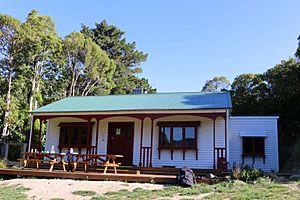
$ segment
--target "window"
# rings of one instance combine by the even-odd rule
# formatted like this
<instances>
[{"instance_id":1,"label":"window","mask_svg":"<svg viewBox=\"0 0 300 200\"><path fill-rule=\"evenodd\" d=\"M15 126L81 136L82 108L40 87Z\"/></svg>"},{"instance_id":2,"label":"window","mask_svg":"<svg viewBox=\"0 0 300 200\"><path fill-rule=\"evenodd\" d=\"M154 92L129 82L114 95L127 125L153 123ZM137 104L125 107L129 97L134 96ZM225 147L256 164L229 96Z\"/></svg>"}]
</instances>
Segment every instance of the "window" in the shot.
<instances>
[{"instance_id":1,"label":"window","mask_svg":"<svg viewBox=\"0 0 300 200\"><path fill-rule=\"evenodd\" d=\"M243 137L243 155L246 156L264 156L264 147L265 149L264 140L265 138L263 137Z\"/></svg>"},{"instance_id":2,"label":"window","mask_svg":"<svg viewBox=\"0 0 300 200\"><path fill-rule=\"evenodd\" d=\"M195 154L196 160L198 160L197 137L197 129L199 125L200 127L200 122L198 121L194 121L184 122L176 121L174 122L159 122L158 121L157 126L159 126L159 146L158 150L159 160L160 158L161 150L170 150L171 161L172 159L173 161L173 151L176 150L182 150L183 160L185 160L185 151L188 150L194 150Z\"/></svg>"},{"instance_id":3,"label":"window","mask_svg":"<svg viewBox=\"0 0 300 200\"><path fill-rule=\"evenodd\" d=\"M59 146L62 147L85 147L91 144L90 137L93 124L94 123L90 123L90 133L88 133L89 128L88 127L88 123L61 123L59 124L60 128L60 135Z\"/></svg>"},{"instance_id":4,"label":"window","mask_svg":"<svg viewBox=\"0 0 300 200\"><path fill-rule=\"evenodd\" d=\"M160 135L159 148L162 149L195 149L197 145L196 146L197 131L197 127L199 124L199 122L195 123L187 122L173 122L175 123L167 122L159 122L158 124L160 127Z\"/></svg>"},{"instance_id":5,"label":"window","mask_svg":"<svg viewBox=\"0 0 300 200\"><path fill-rule=\"evenodd\" d=\"M183 128L179 127L174 127L173 130L173 146L176 147L183 147Z\"/></svg>"},{"instance_id":6,"label":"window","mask_svg":"<svg viewBox=\"0 0 300 200\"><path fill-rule=\"evenodd\" d=\"M162 146L168 147L171 146L171 128L169 127L163 127L159 128L161 129L161 138L162 138L161 140Z\"/></svg>"}]
</instances>

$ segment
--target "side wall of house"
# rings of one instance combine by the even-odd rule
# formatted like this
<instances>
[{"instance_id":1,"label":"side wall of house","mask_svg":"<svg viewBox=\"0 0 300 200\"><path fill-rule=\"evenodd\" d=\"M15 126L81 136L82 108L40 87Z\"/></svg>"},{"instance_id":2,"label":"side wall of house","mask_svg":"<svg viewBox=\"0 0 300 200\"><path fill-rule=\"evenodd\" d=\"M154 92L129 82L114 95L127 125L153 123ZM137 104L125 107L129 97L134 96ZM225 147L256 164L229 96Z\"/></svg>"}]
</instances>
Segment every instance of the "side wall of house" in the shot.
<instances>
[{"instance_id":1,"label":"side wall of house","mask_svg":"<svg viewBox=\"0 0 300 200\"><path fill-rule=\"evenodd\" d=\"M230 167L232 167L234 163L239 164L243 163L242 155L243 151L241 133L250 132L254 134L257 133L262 133L266 134L265 141L265 163L263 163L263 158L259 157L255 157L253 165L253 157L245 157L244 161L244 165L248 165L252 166L252 165L256 168L261 169L265 171L273 171L271 170L277 171L279 170L278 151L278 140L277 121L277 117L229 117L229 132L228 136L229 142L229 159Z\"/></svg>"}]
</instances>

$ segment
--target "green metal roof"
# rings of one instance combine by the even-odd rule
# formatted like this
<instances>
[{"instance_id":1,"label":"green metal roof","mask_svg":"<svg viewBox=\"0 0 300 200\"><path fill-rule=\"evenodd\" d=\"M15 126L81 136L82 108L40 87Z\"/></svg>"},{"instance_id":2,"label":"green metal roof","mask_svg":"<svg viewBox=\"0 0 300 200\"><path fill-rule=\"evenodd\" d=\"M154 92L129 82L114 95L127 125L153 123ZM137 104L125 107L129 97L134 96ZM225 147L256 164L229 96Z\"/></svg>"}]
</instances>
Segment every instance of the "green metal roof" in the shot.
<instances>
[{"instance_id":1,"label":"green metal roof","mask_svg":"<svg viewBox=\"0 0 300 200\"><path fill-rule=\"evenodd\" d=\"M176 93L168 93L146 94L137 94L117 95L99 96L69 97L34 110L33 113L55 113L78 112L110 111L121 111L163 110L189 110L212 109L222 109L231 108L232 106L229 92L204 93L198 92L180 92Z\"/></svg>"}]
</instances>

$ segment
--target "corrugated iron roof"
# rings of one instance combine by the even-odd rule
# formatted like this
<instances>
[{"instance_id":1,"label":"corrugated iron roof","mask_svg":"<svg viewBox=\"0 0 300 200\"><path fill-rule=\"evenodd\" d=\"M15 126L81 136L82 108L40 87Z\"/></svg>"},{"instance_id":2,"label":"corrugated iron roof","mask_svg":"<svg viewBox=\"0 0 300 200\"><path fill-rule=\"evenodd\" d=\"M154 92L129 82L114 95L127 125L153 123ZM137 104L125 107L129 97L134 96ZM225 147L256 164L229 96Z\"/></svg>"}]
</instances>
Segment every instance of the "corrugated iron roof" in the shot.
<instances>
[{"instance_id":1,"label":"corrugated iron roof","mask_svg":"<svg viewBox=\"0 0 300 200\"><path fill-rule=\"evenodd\" d=\"M106 111L132 111L155 110L189 110L212 109L222 109L231 108L232 106L231 100L229 92L216 92L212 93L190 92L179 92L175 93L168 93L146 94L138 94L116 95L99 96L69 97L63 99L37 109L32 111L35 113L50 113L83 112Z\"/></svg>"}]
</instances>

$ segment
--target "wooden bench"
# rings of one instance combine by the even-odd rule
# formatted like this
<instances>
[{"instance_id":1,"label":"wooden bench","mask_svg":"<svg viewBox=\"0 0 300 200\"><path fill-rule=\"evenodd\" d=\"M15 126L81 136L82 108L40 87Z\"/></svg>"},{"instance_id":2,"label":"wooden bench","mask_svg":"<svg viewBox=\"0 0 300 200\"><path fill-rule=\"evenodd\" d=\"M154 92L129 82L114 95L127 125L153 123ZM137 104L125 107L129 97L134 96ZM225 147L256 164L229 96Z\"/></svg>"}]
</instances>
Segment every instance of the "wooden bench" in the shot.
<instances>
[{"instance_id":1,"label":"wooden bench","mask_svg":"<svg viewBox=\"0 0 300 200\"><path fill-rule=\"evenodd\" d=\"M36 168L39 169L39 164L44 160L39 159L29 158L25 158L23 159L16 159L20 162L20 166L24 166L22 168L28 167L26 166L31 162L36 163Z\"/></svg>"},{"instance_id":2,"label":"wooden bench","mask_svg":"<svg viewBox=\"0 0 300 200\"><path fill-rule=\"evenodd\" d=\"M38 153L28 152L24 152L24 158L18 160L18 162L19 160L21 167L23 163L23 168L27 166L30 162L36 163L36 167L39 171L40 167L39 168L40 163L49 163L50 165L50 170L49 168L50 173L52 171L55 164L62 163L63 170L66 171L65 166L66 164L67 166L67 162L65 162L63 158L65 155L66 154L48 153Z\"/></svg>"},{"instance_id":3,"label":"wooden bench","mask_svg":"<svg viewBox=\"0 0 300 200\"><path fill-rule=\"evenodd\" d=\"M75 161L68 161L68 163L73 165L73 171L77 170L76 169L78 164L83 164L84 167L84 171L87 172L88 170L88 166L91 165L97 165L104 166L104 174L106 174L108 167L110 167L114 168L115 175L116 173L117 175L117 167L119 167L121 163L116 163L116 158L120 157L124 157L121 155L107 155L89 154L74 154L75 158L76 157ZM105 160L104 158L105 156Z\"/></svg>"}]
</instances>

